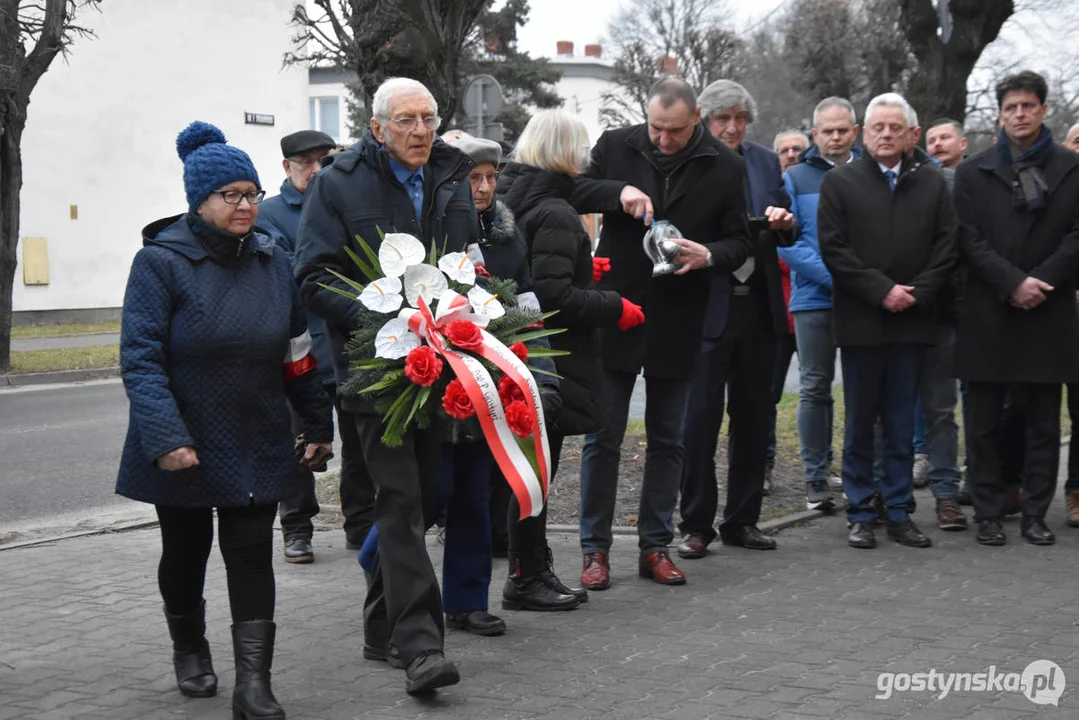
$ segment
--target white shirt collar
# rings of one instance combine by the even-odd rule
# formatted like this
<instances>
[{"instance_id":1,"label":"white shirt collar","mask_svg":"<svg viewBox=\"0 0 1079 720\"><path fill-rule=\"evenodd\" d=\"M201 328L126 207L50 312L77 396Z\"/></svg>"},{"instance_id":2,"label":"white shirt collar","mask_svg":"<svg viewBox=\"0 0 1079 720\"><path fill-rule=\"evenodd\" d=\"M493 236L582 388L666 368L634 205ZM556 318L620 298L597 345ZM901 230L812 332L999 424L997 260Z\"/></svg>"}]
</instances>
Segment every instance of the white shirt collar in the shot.
<instances>
[{"instance_id":1,"label":"white shirt collar","mask_svg":"<svg viewBox=\"0 0 1079 720\"><path fill-rule=\"evenodd\" d=\"M878 164L883 174L890 170L898 177L899 173L901 167L902 159L893 167L889 167L883 164L878 162Z\"/></svg>"}]
</instances>

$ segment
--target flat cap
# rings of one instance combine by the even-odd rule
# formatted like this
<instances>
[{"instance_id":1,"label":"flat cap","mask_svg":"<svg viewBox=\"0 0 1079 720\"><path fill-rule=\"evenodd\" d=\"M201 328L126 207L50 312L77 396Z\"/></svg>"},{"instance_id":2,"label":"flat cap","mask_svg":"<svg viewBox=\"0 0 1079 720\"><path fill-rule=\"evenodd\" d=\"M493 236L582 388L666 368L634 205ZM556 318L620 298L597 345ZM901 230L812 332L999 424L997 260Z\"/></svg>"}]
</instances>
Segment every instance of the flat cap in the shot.
<instances>
[{"instance_id":1,"label":"flat cap","mask_svg":"<svg viewBox=\"0 0 1079 720\"><path fill-rule=\"evenodd\" d=\"M336 146L336 141L326 133L314 130L302 130L282 137L280 141L281 150L285 158L303 154L309 151L324 148L332 148Z\"/></svg>"},{"instance_id":2,"label":"flat cap","mask_svg":"<svg viewBox=\"0 0 1079 720\"><path fill-rule=\"evenodd\" d=\"M481 138L477 138L470 135L464 135L453 140L450 144L468 155L475 164L491 163L497 167L501 163L502 147L495 141Z\"/></svg>"}]
</instances>

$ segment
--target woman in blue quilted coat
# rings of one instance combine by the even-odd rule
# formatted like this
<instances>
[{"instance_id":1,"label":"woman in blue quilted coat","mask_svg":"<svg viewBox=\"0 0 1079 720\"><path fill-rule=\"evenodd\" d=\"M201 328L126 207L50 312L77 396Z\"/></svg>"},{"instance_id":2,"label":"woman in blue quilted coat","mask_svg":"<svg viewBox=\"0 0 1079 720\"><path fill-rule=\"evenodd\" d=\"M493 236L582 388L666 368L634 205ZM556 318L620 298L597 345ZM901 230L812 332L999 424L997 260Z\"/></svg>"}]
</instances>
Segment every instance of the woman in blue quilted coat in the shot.
<instances>
[{"instance_id":1,"label":"woman in blue quilted coat","mask_svg":"<svg viewBox=\"0 0 1079 720\"><path fill-rule=\"evenodd\" d=\"M315 373L311 341L286 255L255 224L263 193L249 155L228 144L218 128L195 121L177 137L177 150L183 162L188 213L152 223L143 230L143 248L135 255L124 300L121 342L121 372L130 404L130 420L117 483L118 494L155 505L163 538L158 577L174 651L174 663L179 690L187 697L210 697L218 687L205 634L204 579L213 537L213 509L217 509L219 541L227 576L237 674L232 703L234 719L284 719L285 715L269 687L273 649L275 588L272 566L272 528L278 502L295 494L296 459L286 399L304 419L306 447L300 462L312 467L326 462L333 436L331 407Z\"/></svg>"}]
</instances>

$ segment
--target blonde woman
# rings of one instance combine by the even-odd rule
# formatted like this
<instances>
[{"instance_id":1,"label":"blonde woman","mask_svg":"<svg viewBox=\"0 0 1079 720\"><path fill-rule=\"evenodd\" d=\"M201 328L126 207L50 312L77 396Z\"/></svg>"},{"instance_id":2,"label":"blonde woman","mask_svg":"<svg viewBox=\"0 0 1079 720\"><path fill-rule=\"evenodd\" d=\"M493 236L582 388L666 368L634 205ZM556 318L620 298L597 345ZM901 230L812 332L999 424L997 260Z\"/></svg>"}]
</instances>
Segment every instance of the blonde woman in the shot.
<instances>
[{"instance_id":1,"label":"blonde woman","mask_svg":"<svg viewBox=\"0 0 1079 720\"><path fill-rule=\"evenodd\" d=\"M597 327L617 323L624 331L645 321L641 308L612 291L599 290L594 286L591 242L578 215L568 200L590 156L587 131L579 119L559 109L537 113L521 133L512 160L501 173L497 194L515 215L528 245L533 288L544 311L559 311L547 321L547 326L565 328L566 332L549 337L552 348L570 353L555 359L560 379L561 410L556 417L547 419L554 477L564 436L595 432L601 423L600 366L595 334ZM510 574L503 593L503 609L570 610L578 603L566 604L565 595L573 595L582 603L588 598L585 589L567 587L553 574L551 553L546 542L546 509L539 517L513 522L520 512L514 500L510 505L509 558Z\"/></svg>"}]
</instances>

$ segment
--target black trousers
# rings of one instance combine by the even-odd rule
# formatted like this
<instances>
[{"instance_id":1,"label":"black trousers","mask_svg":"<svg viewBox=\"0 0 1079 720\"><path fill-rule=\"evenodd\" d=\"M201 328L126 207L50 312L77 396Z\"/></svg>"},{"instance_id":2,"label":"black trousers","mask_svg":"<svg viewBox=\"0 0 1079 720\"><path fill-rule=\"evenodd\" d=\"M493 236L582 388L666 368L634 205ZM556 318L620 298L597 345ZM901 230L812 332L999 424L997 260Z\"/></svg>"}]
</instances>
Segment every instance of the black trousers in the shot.
<instances>
[{"instance_id":1,"label":"black trousers","mask_svg":"<svg viewBox=\"0 0 1079 720\"><path fill-rule=\"evenodd\" d=\"M1062 386L1058 384L1016 384L968 382L967 430L969 481L974 503L976 520L998 519L1002 516L1005 485L1002 469L1000 420L1007 395L1015 412L1021 415L1025 423L1023 454L1023 480L1020 496L1021 513L1026 517L1043 518L1052 500L1055 491L1060 448L1060 411Z\"/></svg>"},{"instance_id":2,"label":"black trousers","mask_svg":"<svg viewBox=\"0 0 1079 720\"><path fill-rule=\"evenodd\" d=\"M277 506L272 504L218 509L219 547L225 564L231 612L234 623L255 620L272 620L274 616L275 584L272 566L272 532ZM206 569L214 534L212 508L180 508L157 505L156 509L162 538L162 553L158 570L158 583L166 609L172 615L183 615L196 610L202 603Z\"/></svg>"},{"instance_id":3,"label":"black trousers","mask_svg":"<svg viewBox=\"0 0 1079 720\"><path fill-rule=\"evenodd\" d=\"M546 503L539 515L519 520L520 506L516 497L511 490L507 517L509 569L511 576L515 571L515 561L520 561L521 565L522 575L529 576L539 571L546 564L548 547L546 539L547 509ZM551 454L550 482L553 484L559 463L563 442L565 436L555 428L548 428L548 438Z\"/></svg>"},{"instance_id":4,"label":"black trousers","mask_svg":"<svg viewBox=\"0 0 1079 720\"><path fill-rule=\"evenodd\" d=\"M430 429L409 432L400 446L390 448L380 441L384 429L380 416L357 412L355 425L366 465L376 486L375 521L379 531L379 547L374 559L364 610L365 639L368 643L384 647L392 641L406 665L425 650L444 650L444 626L440 587L426 548L425 531L432 519L438 467L442 457L442 429L436 421Z\"/></svg>"},{"instance_id":5,"label":"black trousers","mask_svg":"<svg viewBox=\"0 0 1079 720\"><path fill-rule=\"evenodd\" d=\"M732 296L728 325L718 340L705 340L695 370L685 422L685 445L680 506L682 520L680 528L683 534L700 533L710 541L717 535L713 527L718 504L715 454L723 420L725 389L729 396L731 430L726 506L721 527L754 525L758 522L763 498L763 485L772 409L772 386L778 340L773 327L763 288L754 288L749 295Z\"/></svg>"},{"instance_id":6,"label":"black trousers","mask_svg":"<svg viewBox=\"0 0 1079 720\"><path fill-rule=\"evenodd\" d=\"M374 508L375 496L374 485L364 459L352 414L343 409L332 385L328 389L337 411L338 427L341 440L340 453L341 460L339 493L347 542L361 547L374 522ZM281 528L285 538L296 537L311 538L313 533L312 519L320 510L317 499L314 474L310 471L297 465L297 483L301 493L280 503ZM293 433L297 434L303 429L299 416L292 412Z\"/></svg>"}]
</instances>

